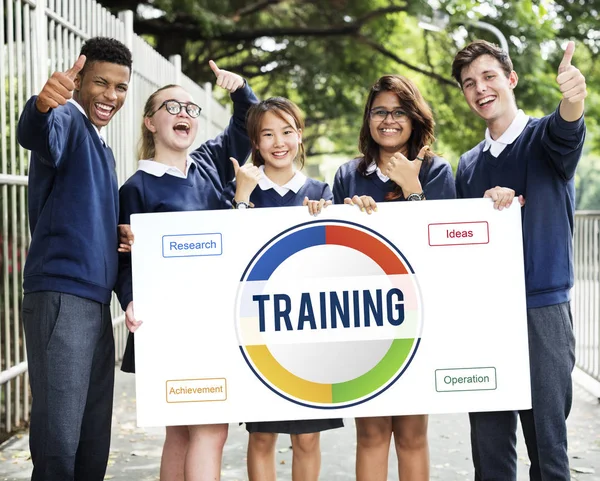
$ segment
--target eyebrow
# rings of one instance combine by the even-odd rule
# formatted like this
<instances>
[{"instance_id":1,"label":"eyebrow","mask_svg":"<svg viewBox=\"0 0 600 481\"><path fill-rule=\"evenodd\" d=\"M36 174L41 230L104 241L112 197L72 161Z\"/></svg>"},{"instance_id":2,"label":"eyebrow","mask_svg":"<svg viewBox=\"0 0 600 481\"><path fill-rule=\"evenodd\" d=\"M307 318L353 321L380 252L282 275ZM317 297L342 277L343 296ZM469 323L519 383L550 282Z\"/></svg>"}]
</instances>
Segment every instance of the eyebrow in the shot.
<instances>
[{"instance_id":1,"label":"eyebrow","mask_svg":"<svg viewBox=\"0 0 600 481\"><path fill-rule=\"evenodd\" d=\"M274 129L268 128L264 128L263 130L262 128L260 132L262 133L263 132L276 130ZM290 128L294 130L296 130L289 124L281 128L284 129Z\"/></svg>"},{"instance_id":2,"label":"eyebrow","mask_svg":"<svg viewBox=\"0 0 600 481\"><path fill-rule=\"evenodd\" d=\"M374 106L370 109L372 110L377 109L387 109L387 107L385 106ZM402 110L402 107L400 106L395 106L390 108L393 110Z\"/></svg>"},{"instance_id":3,"label":"eyebrow","mask_svg":"<svg viewBox=\"0 0 600 481\"><path fill-rule=\"evenodd\" d=\"M111 83L108 80L100 75L95 75L94 78L94 80L100 80L105 83L107 84ZM124 86L128 87L129 83L130 82L120 82L116 85L120 86Z\"/></svg>"},{"instance_id":4,"label":"eyebrow","mask_svg":"<svg viewBox=\"0 0 600 481\"><path fill-rule=\"evenodd\" d=\"M485 75L491 73L495 73L495 74L499 73L495 70L493 69L489 69L484 71L479 75ZM474 80L470 77L468 77L462 80L462 82L463 84L467 82L469 80Z\"/></svg>"}]
</instances>

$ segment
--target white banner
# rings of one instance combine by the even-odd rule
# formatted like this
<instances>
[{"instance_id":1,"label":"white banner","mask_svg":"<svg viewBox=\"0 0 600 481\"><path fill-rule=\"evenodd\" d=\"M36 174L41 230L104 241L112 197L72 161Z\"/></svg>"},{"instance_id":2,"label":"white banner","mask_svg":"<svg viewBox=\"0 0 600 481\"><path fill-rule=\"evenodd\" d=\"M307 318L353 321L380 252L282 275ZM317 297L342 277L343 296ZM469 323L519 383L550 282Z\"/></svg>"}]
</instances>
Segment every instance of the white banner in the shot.
<instances>
[{"instance_id":1,"label":"white banner","mask_svg":"<svg viewBox=\"0 0 600 481\"><path fill-rule=\"evenodd\" d=\"M131 219L135 240L133 252L134 314L144 322L135 335L137 409L139 426L169 425L523 409L531 408L520 209L517 203L502 211L495 211L489 199L387 203L378 205L378 212L368 215L351 206L332 206L314 218L302 207L134 215Z\"/></svg>"}]
</instances>

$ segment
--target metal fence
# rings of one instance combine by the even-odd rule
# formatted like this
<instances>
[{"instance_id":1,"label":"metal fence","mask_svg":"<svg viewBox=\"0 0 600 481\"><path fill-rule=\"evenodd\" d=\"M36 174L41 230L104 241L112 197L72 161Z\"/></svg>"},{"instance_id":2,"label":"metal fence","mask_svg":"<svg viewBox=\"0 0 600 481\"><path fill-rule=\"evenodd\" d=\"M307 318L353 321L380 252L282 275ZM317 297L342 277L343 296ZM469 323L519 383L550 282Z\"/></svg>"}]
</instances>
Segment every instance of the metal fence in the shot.
<instances>
[{"instance_id":1,"label":"metal fence","mask_svg":"<svg viewBox=\"0 0 600 481\"><path fill-rule=\"evenodd\" d=\"M117 160L117 175L122 184L136 169L136 140L139 136L144 102L157 87L172 83L183 85L203 109L195 146L222 131L230 117L230 111L213 100L210 83L203 89L181 73L179 55L167 60L133 32L133 12L123 12L117 19L93 0L0 0L0 158L0 438L28 421L29 400L26 354L20 314L22 270L30 239L26 202L28 152L18 145L15 133L19 114L28 98L39 91L51 73L68 69L76 59L83 41L94 36L107 36L119 39L132 50L134 65L127 101L105 132ZM113 301L113 318L117 356L122 354L126 337L122 313Z\"/></svg>"},{"instance_id":2,"label":"metal fence","mask_svg":"<svg viewBox=\"0 0 600 481\"><path fill-rule=\"evenodd\" d=\"M574 319L574 327L576 339L576 362L578 367L587 374L600 383L600 211L577 211L575 217L574 247L575 283L572 295L572 303Z\"/></svg>"}]
</instances>

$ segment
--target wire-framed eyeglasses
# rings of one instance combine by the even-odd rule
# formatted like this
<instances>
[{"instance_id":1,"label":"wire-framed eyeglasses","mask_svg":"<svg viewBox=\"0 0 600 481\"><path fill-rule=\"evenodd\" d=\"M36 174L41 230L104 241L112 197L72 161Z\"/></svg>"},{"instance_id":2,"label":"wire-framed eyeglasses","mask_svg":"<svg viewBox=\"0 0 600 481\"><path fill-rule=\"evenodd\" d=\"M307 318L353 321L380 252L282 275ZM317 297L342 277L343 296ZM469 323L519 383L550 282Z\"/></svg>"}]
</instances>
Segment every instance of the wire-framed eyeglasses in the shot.
<instances>
[{"instance_id":1,"label":"wire-framed eyeglasses","mask_svg":"<svg viewBox=\"0 0 600 481\"><path fill-rule=\"evenodd\" d=\"M185 103L180 102L174 99L167 99L149 116L153 116L157 112L164 106L168 113L172 115L176 115L180 113L182 108L186 108L185 109L188 115L192 118L196 118L200 115L201 111L201 107L196 104L191 102Z\"/></svg>"},{"instance_id":2,"label":"wire-framed eyeglasses","mask_svg":"<svg viewBox=\"0 0 600 481\"><path fill-rule=\"evenodd\" d=\"M402 123L406 122L409 118L409 115L404 111L400 109L396 109L389 111L385 109L381 108L370 109L370 119L383 122L387 119L388 115L391 115L393 120Z\"/></svg>"}]
</instances>

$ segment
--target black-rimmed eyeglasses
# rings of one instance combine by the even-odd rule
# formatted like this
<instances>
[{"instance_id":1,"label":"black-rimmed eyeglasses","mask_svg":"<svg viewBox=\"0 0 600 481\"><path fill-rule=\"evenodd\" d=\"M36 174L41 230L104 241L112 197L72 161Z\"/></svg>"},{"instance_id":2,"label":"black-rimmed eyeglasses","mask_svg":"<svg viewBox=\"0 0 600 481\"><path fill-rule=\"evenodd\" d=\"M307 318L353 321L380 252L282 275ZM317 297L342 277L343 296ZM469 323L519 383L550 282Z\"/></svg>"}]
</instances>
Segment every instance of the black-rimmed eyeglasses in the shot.
<instances>
[{"instance_id":1,"label":"black-rimmed eyeglasses","mask_svg":"<svg viewBox=\"0 0 600 481\"><path fill-rule=\"evenodd\" d=\"M180 113L181 109L185 107L187 114L192 118L196 118L200 115L201 111L201 107L196 104L190 102L184 103L178 101L174 99L167 99L149 116L153 116L157 112L164 106L168 113L172 115L176 115Z\"/></svg>"},{"instance_id":2,"label":"black-rimmed eyeglasses","mask_svg":"<svg viewBox=\"0 0 600 481\"><path fill-rule=\"evenodd\" d=\"M385 121L390 113L393 120L402 123L406 122L409 118L409 115L404 111L400 109L396 109L389 111L385 109L380 108L370 109L369 113L372 120L381 121Z\"/></svg>"}]
</instances>

